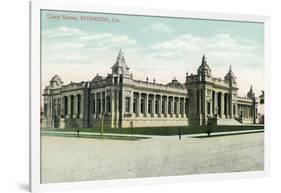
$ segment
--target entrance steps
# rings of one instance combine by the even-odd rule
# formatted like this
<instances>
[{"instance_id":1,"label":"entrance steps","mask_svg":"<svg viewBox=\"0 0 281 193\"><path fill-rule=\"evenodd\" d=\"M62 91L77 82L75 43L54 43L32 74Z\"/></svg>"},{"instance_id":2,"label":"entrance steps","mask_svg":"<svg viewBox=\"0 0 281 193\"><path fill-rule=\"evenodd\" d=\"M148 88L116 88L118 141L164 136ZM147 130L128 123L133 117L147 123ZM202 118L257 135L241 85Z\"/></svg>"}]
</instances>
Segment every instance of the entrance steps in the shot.
<instances>
[{"instance_id":1,"label":"entrance steps","mask_svg":"<svg viewBox=\"0 0 281 193\"><path fill-rule=\"evenodd\" d=\"M240 125L242 124L238 121L234 119L218 119L217 121L217 125Z\"/></svg>"}]
</instances>

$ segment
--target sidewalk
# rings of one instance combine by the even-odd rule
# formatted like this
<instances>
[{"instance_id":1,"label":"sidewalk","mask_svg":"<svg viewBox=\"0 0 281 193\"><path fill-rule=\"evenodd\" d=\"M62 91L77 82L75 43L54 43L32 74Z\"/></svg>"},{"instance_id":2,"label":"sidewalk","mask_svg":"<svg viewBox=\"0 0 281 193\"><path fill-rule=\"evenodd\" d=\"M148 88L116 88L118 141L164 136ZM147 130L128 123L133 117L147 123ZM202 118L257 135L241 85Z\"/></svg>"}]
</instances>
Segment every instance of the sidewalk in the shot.
<instances>
[{"instance_id":1,"label":"sidewalk","mask_svg":"<svg viewBox=\"0 0 281 193\"><path fill-rule=\"evenodd\" d=\"M137 138L144 139L151 138L160 139L164 139L179 138L179 135L164 136L162 135L151 135L131 134L127 134L107 133L103 133L103 135L100 134L102 133L92 132L79 132L79 136L82 137L82 136L87 137L99 137L103 136L114 137ZM218 132L212 133L211 132L210 137L218 136L231 135L240 134L244 134L260 132L264 132L264 130L260 130L248 130L242 131L222 132ZM78 136L77 132L69 131L47 131L41 130L41 134L54 134L57 136L69 136L78 137ZM183 134L182 133L181 138L202 137L206 137L209 136L205 133L202 133L198 134Z\"/></svg>"}]
</instances>

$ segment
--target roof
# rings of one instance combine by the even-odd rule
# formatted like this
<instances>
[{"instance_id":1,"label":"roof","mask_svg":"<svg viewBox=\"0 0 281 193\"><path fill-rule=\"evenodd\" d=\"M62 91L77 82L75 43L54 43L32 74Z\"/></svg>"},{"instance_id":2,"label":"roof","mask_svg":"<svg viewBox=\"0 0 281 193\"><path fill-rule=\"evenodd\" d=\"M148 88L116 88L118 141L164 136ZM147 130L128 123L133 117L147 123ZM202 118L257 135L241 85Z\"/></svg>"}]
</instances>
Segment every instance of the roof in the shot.
<instances>
[{"instance_id":1,"label":"roof","mask_svg":"<svg viewBox=\"0 0 281 193\"><path fill-rule=\"evenodd\" d=\"M92 82L99 81L103 80L105 78L97 74L92 80Z\"/></svg>"},{"instance_id":2,"label":"roof","mask_svg":"<svg viewBox=\"0 0 281 193\"><path fill-rule=\"evenodd\" d=\"M206 74L207 76L211 76L211 70L209 66L206 61L205 55L203 55L201 64L198 69L198 71L197 69L198 74Z\"/></svg>"},{"instance_id":3,"label":"roof","mask_svg":"<svg viewBox=\"0 0 281 193\"><path fill-rule=\"evenodd\" d=\"M226 80L233 79L235 80L236 78L232 70L231 64L228 72L225 77Z\"/></svg>"},{"instance_id":4,"label":"roof","mask_svg":"<svg viewBox=\"0 0 281 193\"><path fill-rule=\"evenodd\" d=\"M120 48L115 64L112 67L112 74L117 74L130 75L129 72L129 68L126 63L124 56L124 54Z\"/></svg>"},{"instance_id":5,"label":"roof","mask_svg":"<svg viewBox=\"0 0 281 193\"><path fill-rule=\"evenodd\" d=\"M167 84L167 86L173 87L176 88L185 88L185 86L181 83L180 83L175 77L172 81Z\"/></svg>"}]
</instances>

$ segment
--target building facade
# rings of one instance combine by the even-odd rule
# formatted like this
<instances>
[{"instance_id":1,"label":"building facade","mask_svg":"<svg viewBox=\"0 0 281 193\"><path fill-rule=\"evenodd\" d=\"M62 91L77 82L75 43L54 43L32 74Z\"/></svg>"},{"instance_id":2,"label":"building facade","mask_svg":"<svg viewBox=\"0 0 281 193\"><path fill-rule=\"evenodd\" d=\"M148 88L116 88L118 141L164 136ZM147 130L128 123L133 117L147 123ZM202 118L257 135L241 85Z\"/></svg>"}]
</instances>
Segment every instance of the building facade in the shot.
<instances>
[{"instance_id":1,"label":"building facade","mask_svg":"<svg viewBox=\"0 0 281 193\"><path fill-rule=\"evenodd\" d=\"M130 72L125 60L123 52L120 50L115 63L112 67L111 73L104 77L97 74L91 81L84 81L77 83L71 82L65 85L57 74L50 80L49 85L45 88L43 93L44 109L41 125L42 128L99 128L102 121L105 128L151 127L176 126L201 125L237 125L245 123L250 124L257 123L257 100L251 86L246 98L242 98L237 95L237 85L236 78L231 68L223 79L213 77L209 66L206 61L205 56L203 56L202 61L195 75L186 73L186 83L180 83L176 78L167 84L159 84L154 81L144 80L135 80Z\"/></svg>"}]
</instances>

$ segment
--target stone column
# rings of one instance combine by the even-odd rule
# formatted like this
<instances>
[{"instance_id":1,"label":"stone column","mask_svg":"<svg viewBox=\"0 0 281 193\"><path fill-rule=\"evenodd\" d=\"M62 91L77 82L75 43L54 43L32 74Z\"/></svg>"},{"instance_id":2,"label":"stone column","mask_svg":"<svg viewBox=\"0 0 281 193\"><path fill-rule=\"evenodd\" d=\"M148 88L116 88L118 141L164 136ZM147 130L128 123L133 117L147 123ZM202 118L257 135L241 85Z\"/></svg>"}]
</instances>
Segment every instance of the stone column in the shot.
<instances>
[{"instance_id":1,"label":"stone column","mask_svg":"<svg viewBox=\"0 0 281 193\"><path fill-rule=\"evenodd\" d=\"M93 110L93 95L91 92L89 95L88 107L89 105L89 116L90 114L89 118L89 120L91 116L92 118Z\"/></svg>"},{"instance_id":2,"label":"stone column","mask_svg":"<svg viewBox=\"0 0 281 193\"><path fill-rule=\"evenodd\" d=\"M100 110L100 114L104 113L103 112L103 94L104 93L100 92L100 108L101 106Z\"/></svg>"},{"instance_id":3,"label":"stone column","mask_svg":"<svg viewBox=\"0 0 281 193\"><path fill-rule=\"evenodd\" d=\"M228 93L225 93L225 97L226 95L225 100L226 98L225 105L226 109L225 112L226 118L229 118L229 97Z\"/></svg>"},{"instance_id":4,"label":"stone column","mask_svg":"<svg viewBox=\"0 0 281 193\"><path fill-rule=\"evenodd\" d=\"M202 113L204 117L204 119L207 118L207 113L208 115L207 108L207 100L206 102L207 90L205 89L203 90L202 91L202 104L203 112Z\"/></svg>"},{"instance_id":5,"label":"stone column","mask_svg":"<svg viewBox=\"0 0 281 193\"><path fill-rule=\"evenodd\" d=\"M171 100L172 98L171 103L171 117L174 117L174 97L172 95Z\"/></svg>"},{"instance_id":6,"label":"stone column","mask_svg":"<svg viewBox=\"0 0 281 193\"><path fill-rule=\"evenodd\" d=\"M95 119L97 116L97 93L94 93L95 101Z\"/></svg>"},{"instance_id":7,"label":"stone column","mask_svg":"<svg viewBox=\"0 0 281 193\"><path fill-rule=\"evenodd\" d=\"M81 96L80 94L80 117L78 118L83 118L84 116L84 112L85 114L84 109L84 104L85 106L84 101L85 101L84 97L85 97L83 93Z\"/></svg>"},{"instance_id":8,"label":"stone column","mask_svg":"<svg viewBox=\"0 0 281 193\"><path fill-rule=\"evenodd\" d=\"M73 95L73 118L77 118L78 110L78 96L77 95Z\"/></svg>"},{"instance_id":9,"label":"stone column","mask_svg":"<svg viewBox=\"0 0 281 193\"><path fill-rule=\"evenodd\" d=\"M215 95L213 91L211 91L211 96L210 109L210 116L213 117L214 117L214 100L215 96L213 95Z\"/></svg>"},{"instance_id":10,"label":"stone column","mask_svg":"<svg viewBox=\"0 0 281 193\"><path fill-rule=\"evenodd\" d=\"M154 117L155 115L155 105L156 101L155 98L155 94L152 94L153 98L152 96L151 109L151 117Z\"/></svg>"},{"instance_id":11,"label":"stone column","mask_svg":"<svg viewBox=\"0 0 281 193\"><path fill-rule=\"evenodd\" d=\"M227 105L228 101L227 103L227 97L225 92L223 96L224 102L224 117L227 118L227 113L228 115L227 110Z\"/></svg>"},{"instance_id":12,"label":"stone column","mask_svg":"<svg viewBox=\"0 0 281 193\"><path fill-rule=\"evenodd\" d=\"M61 101L61 106L60 113L60 117L61 119L63 115L64 118L64 105L63 96L60 101Z\"/></svg>"},{"instance_id":13,"label":"stone column","mask_svg":"<svg viewBox=\"0 0 281 193\"><path fill-rule=\"evenodd\" d=\"M120 94L119 87L115 88L114 89L114 125L115 127L119 127L119 123L120 111L122 109L119 109L120 98ZM119 82L119 79L118 80Z\"/></svg>"},{"instance_id":14,"label":"stone column","mask_svg":"<svg viewBox=\"0 0 281 193\"><path fill-rule=\"evenodd\" d=\"M159 95L160 97L158 102L159 104L158 108L159 106L158 113L159 111L158 116L161 117L162 113L162 95Z\"/></svg>"},{"instance_id":15,"label":"stone column","mask_svg":"<svg viewBox=\"0 0 281 193\"><path fill-rule=\"evenodd\" d=\"M232 93L230 93L229 96L229 118L231 118L232 120L233 116L233 106L232 97Z\"/></svg>"},{"instance_id":16,"label":"stone column","mask_svg":"<svg viewBox=\"0 0 281 193\"><path fill-rule=\"evenodd\" d=\"M141 94L139 91L138 95L137 106L137 116L140 117L141 111Z\"/></svg>"},{"instance_id":17,"label":"stone column","mask_svg":"<svg viewBox=\"0 0 281 193\"><path fill-rule=\"evenodd\" d=\"M224 93L221 93L221 118L225 118L224 113L224 108L225 110L224 104L225 100L224 102Z\"/></svg>"},{"instance_id":18,"label":"stone column","mask_svg":"<svg viewBox=\"0 0 281 193\"><path fill-rule=\"evenodd\" d=\"M133 113L133 107L134 97L134 93L135 92L131 91L130 103L130 107L129 111L132 115Z\"/></svg>"},{"instance_id":19,"label":"stone column","mask_svg":"<svg viewBox=\"0 0 281 193\"><path fill-rule=\"evenodd\" d=\"M104 113L108 113L107 108L107 91L106 89L104 93L106 93L104 95L105 101L104 108L105 106Z\"/></svg>"},{"instance_id":20,"label":"stone column","mask_svg":"<svg viewBox=\"0 0 281 193\"><path fill-rule=\"evenodd\" d=\"M148 113L148 93L146 93L145 98L145 105L144 112L144 116L147 117Z\"/></svg>"},{"instance_id":21,"label":"stone column","mask_svg":"<svg viewBox=\"0 0 281 193\"><path fill-rule=\"evenodd\" d=\"M198 108L197 106L198 110L198 112L197 110L199 117L201 114L201 97L202 99L201 94L201 90L199 90L197 91L198 95Z\"/></svg>"},{"instance_id":22,"label":"stone column","mask_svg":"<svg viewBox=\"0 0 281 193\"><path fill-rule=\"evenodd\" d=\"M66 117L70 118L71 116L71 96L68 96L67 98L68 102L68 105L67 103L68 107L68 111L67 112L68 116Z\"/></svg>"},{"instance_id":23,"label":"stone column","mask_svg":"<svg viewBox=\"0 0 281 193\"><path fill-rule=\"evenodd\" d=\"M63 118L66 118L65 109L66 108L65 105L65 100L66 100L65 96L62 96L62 112Z\"/></svg>"},{"instance_id":24,"label":"stone column","mask_svg":"<svg viewBox=\"0 0 281 193\"><path fill-rule=\"evenodd\" d=\"M169 98L170 97L166 96L165 105L165 117L168 117L168 106Z\"/></svg>"},{"instance_id":25,"label":"stone column","mask_svg":"<svg viewBox=\"0 0 281 193\"><path fill-rule=\"evenodd\" d=\"M110 106L110 110L111 118L113 118L114 112L114 107L115 101L114 103L115 99L114 90L111 90L110 95L110 104L111 102Z\"/></svg>"},{"instance_id":26,"label":"stone column","mask_svg":"<svg viewBox=\"0 0 281 193\"><path fill-rule=\"evenodd\" d=\"M54 114L53 116L54 112L53 97L50 97L50 109L49 107L50 111L49 112L50 126L52 129L54 126Z\"/></svg>"},{"instance_id":27,"label":"stone column","mask_svg":"<svg viewBox=\"0 0 281 193\"><path fill-rule=\"evenodd\" d=\"M51 97L49 98L48 96L47 102L48 100L47 105L47 117L50 118L51 117L52 107L52 101Z\"/></svg>"},{"instance_id":28,"label":"stone column","mask_svg":"<svg viewBox=\"0 0 281 193\"><path fill-rule=\"evenodd\" d=\"M213 116L214 118L217 114L218 116L218 109L217 100L218 96L217 95L218 93L214 91L214 103Z\"/></svg>"},{"instance_id":29,"label":"stone column","mask_svg":"<svg viewBox=\"0 0 281 193\"><path fill-rule=\"evenodd\" d=\"M181 99L183 100L182 104L181 104L183 109L181 110L183 110L182 113L182 117L186 117L186 110L185 112L186 108L185 110L186 104L186 98Z\"/></svg>"},{"instance_id":30,"label":"stone column","mask_svg":"<svg viewBox=\"0 0 281 193\"><path fill-rule=\"evenodd\" d=\"M180 117L180 106L181 100L180 102L180 97L178 97L177 104L177 109L176 113L177 117Z\"/></svg>"}]
</instances>

